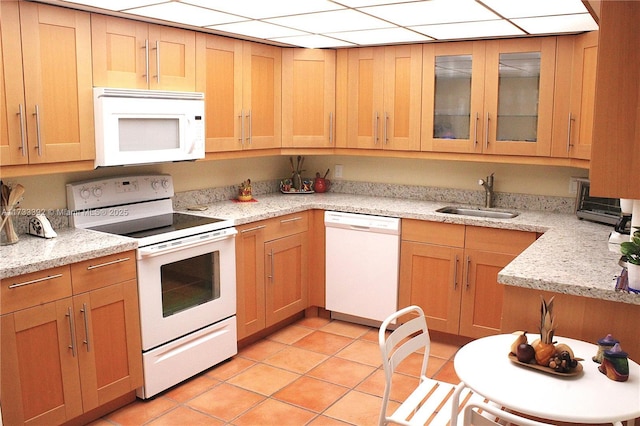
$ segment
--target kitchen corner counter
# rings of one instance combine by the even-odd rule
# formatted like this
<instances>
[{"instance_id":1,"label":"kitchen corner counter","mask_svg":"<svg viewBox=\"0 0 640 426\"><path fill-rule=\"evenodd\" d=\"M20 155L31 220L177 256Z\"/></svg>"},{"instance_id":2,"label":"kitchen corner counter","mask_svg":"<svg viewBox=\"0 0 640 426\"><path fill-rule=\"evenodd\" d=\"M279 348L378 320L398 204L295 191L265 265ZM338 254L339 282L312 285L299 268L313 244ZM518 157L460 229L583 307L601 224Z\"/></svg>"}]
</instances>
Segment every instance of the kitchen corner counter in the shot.
<instances>
[{"instance_id":1,"label":"kitchen corner counter","mask_svg":"<svg viewBox=\"0 0 640 426\"><path fill-rule=\"evenodd\" d=\"M65 228L56 231L57 237L50 239L46 239L26 234L20 235L19 241L15 244L0 247L0 280L6 278L78 262L107 255L137 249L137 243L134 239L81 229Z\"/></svg>"},{"instance_id":2,"label":"kitchen corner counter","mask_svg":"<svg viewBox=\"0 0 640 426\"><path fill-rule=\"evenodd\" d=\"M640 305L640 294L615 291L615 278L621 271L618 261L620 253L608 251L608 237L613 227L578 219L575 215L536 211L518 211L519 215L511 219L494 219L437 213L437 209L454 203L449 203L331 193L319 194L297 194L287 195L278 193L258 196L258 202L237 203L230 201L217 202L207 206L207 210L197 213L213 217L233 219L237 225L311 209L332 210L478 226L534 232L544 234L499 273L498 280L501 284L625 303Z\"/></svg>"}]
</instances>

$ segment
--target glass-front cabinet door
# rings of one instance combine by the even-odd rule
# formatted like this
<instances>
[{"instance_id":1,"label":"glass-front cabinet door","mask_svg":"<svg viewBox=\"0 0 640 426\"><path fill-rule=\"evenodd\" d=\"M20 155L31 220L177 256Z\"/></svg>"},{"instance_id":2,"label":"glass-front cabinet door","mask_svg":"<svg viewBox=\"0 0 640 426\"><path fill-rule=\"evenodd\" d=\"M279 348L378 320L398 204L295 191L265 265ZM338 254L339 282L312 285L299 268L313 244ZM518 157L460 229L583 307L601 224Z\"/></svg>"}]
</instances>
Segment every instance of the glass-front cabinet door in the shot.
<instances>
[{"instance_id":1,"label":"glass-front cabinet door","mask_svg":"<svg viewBox=\"0 0 640 426\"><path fill-rule=\"evenodd\" d=\"M485 60L485 41L437 44L425 44L423 54L423 113L421 150L426 151L459 152L482 152L484 76Z\"/></svg>"},{"instance_id":2,"label":"glass-front cabinet door","mask_svg":"<svg viewBox=\"0 0 640 426\"><path fill-rule=\"evenodd\" d=\"M551 147L555 62L556 37L501 40L488 41L486 47L485 103L484 128L485 132L483 152L495 154L539 156L549 156Z\"/></svg>"}]
</instances>

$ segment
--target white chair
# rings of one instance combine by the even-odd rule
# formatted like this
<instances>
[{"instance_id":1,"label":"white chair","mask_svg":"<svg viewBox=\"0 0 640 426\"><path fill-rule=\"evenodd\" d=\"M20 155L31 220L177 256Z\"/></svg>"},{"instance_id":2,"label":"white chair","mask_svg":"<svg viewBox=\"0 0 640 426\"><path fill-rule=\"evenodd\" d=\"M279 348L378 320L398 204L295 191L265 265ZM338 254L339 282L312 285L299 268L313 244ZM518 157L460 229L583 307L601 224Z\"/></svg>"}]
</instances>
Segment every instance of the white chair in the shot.
<instances>
[{"instance_id":1,"label":"white chair","mask_svg":"<svg viewBox=\"0 0 640 426\"><path fill-rule=\"evenodd\" d=\"M463 405L472 402L488 402L485 398L473 392L462 384L456 385L431 379L426 376L427 367L430 351L430 339L423 310L417 306L409 306L389 316L382 324L379 330L379 341L386 381L379 421L380 426L390 423L405 425L425 425L428 421L430 425L447 425L456 426L458 419L463 419ZM393 377L397 366L407 357L420 349L424 349L419 384L400 406L392 413L387 416L387 410L390 398ZM387 331L390 325L396 323L399 318L408 315L414 315L415 317L400 325L387 336Z\"/></svg>"},{"instance_id":2,"label":"white chair","mask_svg":"<svg viewBox=\"0 0 640 426\"><path fill-rule=\"evenodd\" d=\"M463 426L483 426L506 425L531 426L548 426L553 424L533 420L519 416L513 413L502 410L494 406L480 402L473 402L466 405L464 411Z\"/></svg>"}]
</instances>

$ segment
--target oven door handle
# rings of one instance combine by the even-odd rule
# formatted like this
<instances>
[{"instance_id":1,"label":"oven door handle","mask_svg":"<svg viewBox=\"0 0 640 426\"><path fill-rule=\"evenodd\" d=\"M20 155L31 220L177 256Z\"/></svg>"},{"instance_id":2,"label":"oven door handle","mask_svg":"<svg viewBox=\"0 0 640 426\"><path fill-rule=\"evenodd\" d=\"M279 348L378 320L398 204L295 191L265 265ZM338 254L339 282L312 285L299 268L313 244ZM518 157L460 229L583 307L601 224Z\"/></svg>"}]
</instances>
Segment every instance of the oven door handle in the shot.
<instances>
[{"instance_id":1,"label":"oven door handle","mask_svg":"<svg viewBox=\"0 0 640 426\"><path fill-rule=\"evenodd\" d=\"M146 247L138 248L137 253L137 260L149 258L199 246L213 243L225 240L230 238L234 238L237 233L236 229L227 229L222 233L216 231L200 235L193 236L178 240L161 243Z\"/></svg>"}]
</instances>

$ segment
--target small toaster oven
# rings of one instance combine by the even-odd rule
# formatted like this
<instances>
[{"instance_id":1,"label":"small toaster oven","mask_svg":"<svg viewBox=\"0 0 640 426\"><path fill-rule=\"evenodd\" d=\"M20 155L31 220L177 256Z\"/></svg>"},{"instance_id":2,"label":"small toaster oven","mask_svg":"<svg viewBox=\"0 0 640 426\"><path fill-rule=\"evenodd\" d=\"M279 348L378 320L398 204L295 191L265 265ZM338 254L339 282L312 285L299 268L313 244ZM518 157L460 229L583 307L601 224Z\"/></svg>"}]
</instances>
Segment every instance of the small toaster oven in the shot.
<instances>
[{"instance_id":1,"label":"small toaster oven","mask_svg":"<svg viewBox=\"0 0 640 426\"><path fill-rule=\"evenodd\" d=\"M577 182L576 214L579 218L607 224L615 225L619 220L621 215L620 200L617 198L612 198L592 197L589 193L590 183L588 179L579 178Z\"/></svg>"}]
</instances>

